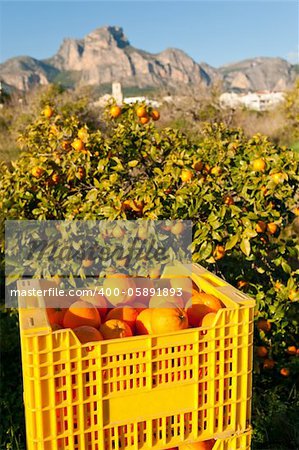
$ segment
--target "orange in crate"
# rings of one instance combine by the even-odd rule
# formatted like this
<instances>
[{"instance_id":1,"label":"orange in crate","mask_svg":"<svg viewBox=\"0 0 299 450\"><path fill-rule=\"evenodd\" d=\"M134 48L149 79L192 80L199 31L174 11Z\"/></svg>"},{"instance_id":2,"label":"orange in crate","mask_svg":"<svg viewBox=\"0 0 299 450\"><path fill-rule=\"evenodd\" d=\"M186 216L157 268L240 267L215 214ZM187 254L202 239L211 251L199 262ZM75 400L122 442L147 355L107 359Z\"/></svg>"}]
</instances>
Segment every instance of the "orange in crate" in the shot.
<instances>
[{"instance_id":1,"label":"orange in crate","mask_svg":"<svg viewBox=\"0 0 299 450\"><path fill-rule=\"evenodd\" d=\"M30 308L20 307L20 325L27 441L27 450L134 450L165 449L193 442L218 438L212 450L249 449L248 438L240 438L241 446L229 447L229 437L249 427L251 411L251 382L254 306L255 302L200 266L194 265L192 269L192 280L199 289L220 299L225 307L217 311L214 323L202 328L190 328L170 333L139 336L94 342L90 345L81 343L72 329L63 329L53 332L49 324L42 298L37 298L35 306L32 297ZM39 280L19 281L19 287L23 289L41 286Z\"/></svg>"}]
</instances>

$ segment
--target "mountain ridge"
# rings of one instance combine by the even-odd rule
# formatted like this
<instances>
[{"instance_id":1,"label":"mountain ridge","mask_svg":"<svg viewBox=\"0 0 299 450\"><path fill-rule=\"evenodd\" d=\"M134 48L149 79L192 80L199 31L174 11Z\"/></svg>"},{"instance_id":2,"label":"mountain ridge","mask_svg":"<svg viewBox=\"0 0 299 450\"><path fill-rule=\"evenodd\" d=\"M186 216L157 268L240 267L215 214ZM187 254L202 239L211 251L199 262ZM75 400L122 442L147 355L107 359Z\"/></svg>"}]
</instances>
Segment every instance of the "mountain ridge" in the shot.
<instances>
[{"instance_id":1,"label":"mountain ridge","mask_svg":"<svg viewBox=\"0 0 299 450\"><path fill-rule=\"evenodd\" d=\"M176 88L182 86L203 87L207 88L215 83L222 83L224 90L244 91L255 90L285 90L293 84L297 75L295 67L282 58L260 57L234 62L216 68L204 62L198 63L183 50L175 48L168 48L158 53L152 53L133 47L125 34L122 27L114 26L105 26L92 31L81 39L64 38L57 52L51 57L41 60L28 56L13 57L0 65L0 80L9 86L22 91L27 91L38 85L46 85L58 79L69 78L70 85L101 85L110 84L114 81L120 81L125 87L152 87L157 88L161 87Z\"/></svg>"}]
</instances>

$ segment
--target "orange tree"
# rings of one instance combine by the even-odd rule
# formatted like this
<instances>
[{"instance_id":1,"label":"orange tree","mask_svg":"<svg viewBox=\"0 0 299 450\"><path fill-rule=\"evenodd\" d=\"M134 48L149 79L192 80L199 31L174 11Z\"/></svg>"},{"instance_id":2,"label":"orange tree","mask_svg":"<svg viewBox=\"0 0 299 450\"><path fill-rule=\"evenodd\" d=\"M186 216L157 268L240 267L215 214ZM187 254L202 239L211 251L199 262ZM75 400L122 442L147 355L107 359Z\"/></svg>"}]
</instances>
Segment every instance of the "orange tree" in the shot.
<instances>
[{"instance_id":1,"label":"orange tree","mask_svg":"<svg viewBox=\"0 0 299 450\"><path fill-rule=\"evenodd\" d=\"M18 160L8 165L2 163L0 193L2 227L5 219L79 219L191 219L193 223L193 261L204 265L256 299L255 362L255 401L254 416L256 445L269 439L269 428L275 433L275 418L280 423L296 413L295 383L298 378L298 258L298 242L292 232L291 224L298 210L295 203L298 180L298 159L290 149L275 146L262 136L257 135L247 139L240 130L230 130L221 125L208 124L198 142L192 142L180 131L168 128L159 129L154 125L160 115L144 105L107 108L102 119L106 124L102 131L86 126L77 116L59 108L53 103L44 108L37 119L26 128L19 141L23 151ZM281 437L285 440L286 427L279 427ZM294 431L289 440L294 446L296 437Z\"/></svg>"}]
</instances>

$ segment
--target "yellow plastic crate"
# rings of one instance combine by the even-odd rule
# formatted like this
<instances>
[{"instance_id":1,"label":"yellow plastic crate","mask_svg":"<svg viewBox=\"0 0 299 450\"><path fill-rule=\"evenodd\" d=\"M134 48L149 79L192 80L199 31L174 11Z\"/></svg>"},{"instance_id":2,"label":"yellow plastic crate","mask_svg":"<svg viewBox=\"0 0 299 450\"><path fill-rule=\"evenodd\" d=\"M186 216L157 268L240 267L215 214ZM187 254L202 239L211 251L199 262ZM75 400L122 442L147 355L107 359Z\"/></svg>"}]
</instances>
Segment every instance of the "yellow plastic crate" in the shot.
<instances>
[{"instance_id":1,"label":"yellow plastic crate","mask_svg":"<svg viewBox=\"0 0 299 450\"><path fill-rule=\"evenodd\" d=\"M120 340L111 340L82 345L71 329L60 330L53 333L48 323L43 298L20 298L20 322L27 442L27 450L131 450L164 449L175 447L185 441L196 441L229 436L247 429L250 423L251 409L251 383L254 301L198 265L193 265L192 280L206 292L216 295L227 307L218 311L214 326L205 329L195 328L169 334L132 337ZM39 287L38 280L18 282L18 289ZM238 449L250 447L224 447L218 449ZM21 308L29 300L30 308Z\"/></svg>"},{"instance_id":2,"label":"yellow plastic crate","mask_svg":"<svg viewBox=\"0 0 299 450\"><path fill-rule=\"evenodd\" d=\"M218 439L217 438L212 450L250 450L251 446L251 438L252 432L250 427L249 429L242 433L238 433L234 435L227 438L222 438Z\"/></svg>"}]
</instances>

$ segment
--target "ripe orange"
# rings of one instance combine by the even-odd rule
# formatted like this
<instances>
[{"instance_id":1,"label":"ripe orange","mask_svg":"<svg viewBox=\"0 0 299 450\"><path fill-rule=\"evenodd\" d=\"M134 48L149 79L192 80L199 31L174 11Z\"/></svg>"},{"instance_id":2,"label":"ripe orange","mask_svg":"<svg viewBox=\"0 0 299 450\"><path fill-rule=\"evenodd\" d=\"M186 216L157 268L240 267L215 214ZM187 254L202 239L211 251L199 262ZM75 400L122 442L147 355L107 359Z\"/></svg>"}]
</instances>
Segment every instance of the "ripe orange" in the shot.
<instances>
[{"instance_id":1,"label":"ripe orange","mask_svg":"<svg viewBox=\"0 0 299 450\"><path fill-rule=\"evenodd\" d=\"M80 300L75 302L69 307L64 316L63 321L63 326L66 328L71 328L73 329L81 326L86 325L97 328L101 325L101 318L99 313L96 307L87 302L85 302Z\"/></svg>"},{"instance_id":2,"label":"ripe orange","mask_svg":"<svg viewBox=\"0 0 299 450\"><path fill-rule=\"evenodd\" d=\"M122 203L122 210L124 211L132 209L131 206L131 200L127 200L129 199L125 200Z\"/></svg>"},{"instance_id":3,"label":"ripe orange","mask_svg":"<svg viewBox=\"0 0 299 450\"><path fill-rule=\"evenodd\" d=\"M174 224L170 229L171 233L177 236L178 235L182 234L184 230L184 226L183 222L178 222Z\"/></svg>"},{"instance_id":4,"label":"ripe orange","mask_svg":"<svg viewBox=\"0 0 299 450\"><path fill-rule=\"evenodd\" d=\"M37 167L33 167L31 173L35 178L40 178L44 173L44 169L41 167L35 166Z\"/></svg>"},{"instance_id":5,"label":"ripe orange","mask_svg":"<svg viewBox=\"0 0 299 450\"><path fill-rule=\"evenodd\" d=\"M161 269L158 267L154 268L149 269L149 276L151 279L155 279L160 278L161 273Z\"/></svg>"},{"instance_id":6,"label":"ripe orange","mask_svg":"<svg viewBox=\"0 0 299 450\"><path fill-rule=\"evenodd\" d=\"M78 134L78 138L82 140L84 143L88 138L88 132L86 128L81 128L80 130L79 128Z\"/></svg>"},{"instance_id":7,"label":"ripe orange","mask_svg":"<svg viewBox=\"0 0 299 450\"><path fill-rule=\"evenodd\" d=\"M283 182L285 178L285 174L282 172L276 172L278 173L274 173L270 175L273 181L277 184L281 183Z\"/></svg>"},{"instance_id":8,"label":"ripe orange","mask_svg":"<svg viewBox=\"0 0 299 450\"><path fill-rule=\"evenodd\" d=\"M96 307L100 315L102 320L100 321L103 321L107 312L108 308L108 303L106 299L103 295L98 294L100 293L95 293L97 294L91 296L89 295L84 296L84 295L80 297L80 300L91 303L92 305Z\"/></svg>"},{"instance_id":9,"label":"ripe orange","mask_svg":"<svg viewBox=\"0 0 299 450\"><path fill-rule=\"evenodd\" d=\"M196 294L195 301L200 301L210 308L214 311L216 312L220 309L223 308L223 304L222 303L218 298L213 295L202 292L200 292Z\"/></svg>"},{"instance_id":10,"label":"ripe orange","mask_svg":"<svg viewBox=\"0 0 299 450\"><path fill-rule=\"evenodd\" d=\"M91 267L93 264L93 260L87 258L83 260L82 261L82 267L87 268Z\"/></svg>"},{"instance_id":11,"label":"ripe orange","mask_svg":"<svg viewBox=\"0 0 299 450\"><path fill-rule=\"evenodd\" d=\"M256 355L259 357L263 358L267 356L268 352L267 348L264 346L258 346L256 349Z\"/></svg>"},{"instance_id":12,"label":"ripe orange","mask_svg":"<svg viewBox=\"0 0 299 450\"><path fill-rule=\"evenodd\" d=\"M45 107L43 111L43 115L47 118L48 118L48 119L52 117L54 113L54 109L50 106L49 105Z\"/></svg>"},{"instance_id":13,"label":"ripe orange","mask_svg":"<svg viewBox=\"0 0 299 450\"><path fill-rule=\"evenodd\" d=\"M134 308L129 306L125 306L123 307L119 307L111 309L110 310L107 315L105 321L107 321L113 319L121 320L125 322L130 326L133 331L138 314L137 310Z\"/></svg>"},{"instance_id":14,"label":"ripe orange","mask_svg":"<svg viewBox=\"0 0 299 450\"><path fill-rule=\"evenodd\" d=\"M290 370L287 368L283 368L280 370L280 374L285 377L288 377L290 374Z\"/></svg>"},{"instance_id":15,"label":"ripe orange","mask_svg":"<svg viewBox=\"0 0 299 450\"><path fill-rule=\"evenodd\" d=\"M165 303L169 303L173 306L172 307L176 306L181 308L184 307L184 301L182 296L170 296L158 295L156 294L150 298L149 304L149 308L153 309L154 308L159 308L164 307Z\"/></svg>"},{"instance_id":16,"label":"ripe orange","mask_svg":"<svg viewBox=\"0 0 299 450\"><path fill-rule=\"evenodd\" d=\"M229 205L227 206L234 205L234 203L235 203L233 198L230 196L225 196L224 199L224 204Z\"/></svg>"},{"instance_id":17,"label":"ripe orange","mask_svg":"<svg viewBox=\"0 0 299 450\"><path fill-rule=\"evenodd\" d=\"M142 125L143 123L143 125L148 123L150 119L148 116L144 116L139 119L139 120Z\"/></svg>"},{"instance_id":18,"label":"ripe orange","mask_svg":"<svg viewBox=\"0 0 299 450\"><path fill-rule=\"evenodd\" d=\"M114 307L120 304L124 304L133 303L135 298L136 290L136 286L134 281L123 274L116 273L105 278L103 285L104 292L107 299Z\"/></svg>"},{"instance_id":19,"label":"ripe orange","mask_svg":"<svg viewBox=\"0 0 299 450\"><path fill-rule=\"evenodd\" d=\"M142 335L151 334L152 330L151 329L151 318L153 309L148 308L140 312L137 317L136 322L136 327L137 333L138 335Z\"/></svg>"},{"instance_id":20,"label":"ripe orange","mask_svg":"<svg viewBox=\"0 0 299 450\"><path fill-rule=\"evenodd\" d=\"M257 322L257 328L265 332L269 332L271 329L271 323L267 320L263 318L259 318Z\"/></svg>"},{"instance_id":21,"label":"ripe orange","mask_svg":"<svg viewBox=\"0 0 299 450\"><path fill-rule=\"evenodd\" d=\"M133 200L131 203L131 207L133 211L138 212L142 212L144 207L144 202L142 201L137 200Z\"/></svg>"},{"instance_id":22,"label":"ripe orange","mask_svg":"<svg viewBox=\"0 0 299 450\"><path fill-rule=\"evenodd\" d=\"M186 443L179 446L179 450L212 450L214 446L216 441L213 439L208 440L202 441L200 442Z\"/></svg>"},{"instance_id":23,"label":"ripe orange","mask_svg":"<svg viewBox=\"0 0 299 450\"><path fill-rule=\"evenodd\" d=\"M61 158L59 154L55 152L53 154L53 160L58 166L61 162Z\"/></svg>"},{"instance_id":24,"label":"ripe orange","mask_svg":"<svg viewBox=\"0 0 299 450\"><path fill-rule=\"evenodd\" d=\"M56 324L62 326L63 326L63 319L67 309L65 308L46 308L47 316L48 316L49 324L52 325Z\"/></svg>"},{"instance_id":25,"label":"ripe orange","mask_svg":"<svg viewBox=\"0 0 299 450\"><path fill-rule=\"evenodd\" d=\"M268 223L267 226L267 230L270 234L274 235L277 231L278 230L278 226L276 224L272 222L273 223Z\"/></svg>"},{"instance_id":26,"label":"ripe orange","mask_svg":"<svg viewBox=\"0 0 299 450\"><path fill-rule=\"evenodd\" d=\"M159 120L160 119L160 115L159 111L155 110L153 110L151 114L152 119L155 121Z\"/></svg>"},{"instance_id":27,"label":"ripe orange","mask_svg":"<svg viewBox=\"0 0 299 450\"><path fill-rule=\"evenodd\" d=\"M255 230L256 228L257 233L264 233L266 230L267 226L265 222L260 220L259 220L256 225Z\"/></svg>"},{"instance_id":28,"label":"ripe orange","mask_svg":"<svg viewBox=\"0 0 299 450\"><path fill-rule=\"evenodd\" d=\"M272 359L265 359L263 364L263 368L266 369L273 369L275 365L275 361Z\"/></svg>"},{"instance_id":29,"label":"ripe orange","mask_svg":"<svg viewBox=\"0 0 299 450\"><path fill-rule=\"evenodd\" d=\"M72 142L72 146L76 151L80 151L84 150L84 144L82 140L78 138L77 138Z\"/></svg>"},{"instance_id":30,"label":"ripe orange","mask_svg":"<svg viewBox=\"0 0 299 450\"><path fill-rule=\"evenodd\" d=\"M187 182L191 181L192 177L193 177L193 173L189 170L184 169L181 173L180 177L183 182Z\"/></svg>"},{"instance_id":31,"label":"ripe orange","mask_svg":"<svg viewBox=\"0 0 299 450\"><path fill-rule=\"evenodd\" d=\"M194 296L198 294L200 292L201 292L199 287L194 285L193 284L192 292L191 290L191 295Z\"/></svg>"},{"instance_id":32,"label":"ripe orange","mask_svg":"<svg viewBox=\"0 0 299 450\"><path fill-rule=\"evenodd\" d=\"M59 129L54 125L53 124L50 128L50 133L56 136L58 135L59 131Z\"/></svg>"},{"instance_id":33,"label":"ripe orange","mask_svg":"<svg viewBox=\"0 0 299 450\"><path fill-rule=\"evenodd\" d=\"M263 158L259 158L255 160L254 160L252 164L253 164L253 170L255 171L259 171L263 172L264 171L266 167L266 163L264 159Z\"/></svg>"},{"instance_id":34,"label":"ripe orange","mask_svg":"<svg viewBox=\"0 0 299 450\"><path fill-rule=\"evenodd\" d=\"M172 307L172 303L166 303L163 308L156 308L152 310L151 321L151 326L153 334L158 334L169 333L189 328L188 327L188 318L186 312L182 308Z\"/></svg>"},{"instance_id":35,"label":"ripe orange","mask_svg":"<svg viewBox=\"0 0 299 450\"><path fill-rule=\"evenodd\" d=\"M296 299L299 295L299 291L294 290L296 289L291 289L289 293L288 298L292 301Z\"/></svg>"},{"instance_id":36,"label":"ripe orange","mask_svg":"<svg viewBox=\"0 0 299 450\"><path fill-rule=\"evenodd\" d=\"M124 273L120 273L114 272L114 269L110 269L110 272L109 269L107 269L106 278L119 278L121 279L125 278L129 278L129 275Z\"/></svg>"},{"instance_id":37,"label":"ripe orange","mask_svg":"<svg viewBox=\"0 0 299 450\"><path fill-rule=\"evenodd\" d=\"M99 341L103 340L103 337L101 333L96 328L89 326L80 326L78 327L73 329L74 332L82 344L85 344L91 342Z\"/></svg>"},{"instance_id":38,"label":"ripe orange","mask_svg":"<svg viewBox=\"0 0 299 450\"><path fill-rule=\"evenodd\" d=\"M215 259L215 260L219 260L223 258L225 256L226 252L224 246L220 245L216 245L216 247L214 251L213 255Z\"/></svg>"},{"instance_id":39,"label":"ripe orange","mask_svg":"<svg viewBox=\"0 0 299 450\"><path fill-rule=\"evenodd\" d=\"M275 290L277 291L281 290L284 286L280 281L276 281L274 285Z\"/></svg>"},{"instance_id":40,"label":"ripe orange","mask_svg":"<svg viewBox=\"0 0 299 450\"><path fill-rule=\"evenodd\" d=\"M138 313L138 314L144 310L148 308L148 305L137 301L133 303L134 308L135 308Z\"/></svg>"},{"instance_id":41,"label":"ripe orange","mask_svg":"<svg viewBox=\"0 0 299 450\"><path fill-rule=\"evenodd\" d=\"M240 289L244 288L248 286L248 282L244 280L240 280L237 282L237 286L239 290Z\"/></svg>"},{"instance_id":42,"label":"ripe orange","mask_svg":"<svg viewBox=\"0 0 299 450\"><path fill-rule=\"evenodd\" d=\"M299 207L295 207L292 211L296 216L299 216Z\"/></svg>"},{"instance_id":43,"label":"ripe orange","mask_svg":"<svg viewBox=\"0 0 299 450\"><path fill-rule=\"evenodd\" d=\"M207 314L206 314L203 318L200 326L206 328L204 327L209 327L213 326L216 317L216 313L215 312L211 312Z\"/></svg>"},{"instance_id":44,"label":"ripe orange","mask_svg":"<svg viewBox=\"0 0 299 450\"><path fill-rule=\"evenodd\" d=\"M121 107L116 105L115 105L110 108L110 113L111 117L116 118L117 118L121 115L122 111Z\"/></svg>"},{"instance_id":45,"label":"ripe orange","mask_svg":"<svg viewBox=\"0 0 299 450\"><path fill-rule=\"evenodd\" d=\"M62 327L64 326L62 326L58 324L54 323L52 324L51 325L52 331L55 332L53 331L57 331L64 328Z\"/></svg>"},{"instance_id":46,"label":"ripe orange","mask_svg":"<svg viewBox=\"0 0 299 450\"><path fill-rule=\"evenodd\" d=\"M213 166L210 172L213 175L218 176L222 173L222 169L218 166L214 166L214 168Z\"/></svg>"},{"instance_id":47,"label":"ripe orange","mask_svg":"<svg viewBox=\"0 0 299 450\"><path fill-rule=\"evenodd\" d=\"M143 118L148 117L148 114L146 108L143 106L141 106L137 108L136 113L138 118Z\"/></svg>"},{"instance_id":48,"label":"ripe orange","mask_svg":"<svg viewBox=\"0 0 299 450\"><path fill-rule=\"evenodd\" d=\"M132 330L131 329L129 325L125 322L121 320L113 319L106 321L105 323L100 326L100 331L104 338L105 339L115 339L128 337L133 336Z\"/></svg>"},{"instance_id":49,"label":"ripe orange","mask_svg":"<svg viewBox=\"0 0 299 450\"><path fill-rule=\"evenodd\" d=\"M55 173L54 173L51 178L54 184L58 184L60 180L60 178L59 174Z\"/></svg>"},{"instance_id":50,"label":"ripe orange","mask_svg":"<svg viewBox=\"0 0 299 450\"><path fill-rule=\"evenodd\" d=\"M194 170L198 172L199 170L200 172L203 168L203 162L201 161L196 161L193 165Z\"/></svg>"},{"instance_id":51,"label":"ripe orange","mask_svg":"<svg viewBox=\"0 0 299 450\"><path fill-rule=\"evenodd\" d=\"M71 143L70 141L64 140L61 145L64 150L66 150L70 149Z\"/></svg>"},{"instance_id":52,"label":"ripe orange","mask_svg":"<svg viewBox=\"0 0 299 450\"><path fill-rule=\"evenodd\" d=\"M191 298L187 303L185 307L185 308L187 315L189 324L193 327L197 327L201 326L202 321L205 315L209 313L214 312L212 308L207 305L205 305L199 296L198 294L196 295L191 297Z\"/></svg>"},{"instance_id":53,"label":"ripe orange","mask_svg":"<svg viewBox=\"0 0 299 450\"><path fill-rule=\"evenodd\" d=\"M290 355L296 355L297 351L297 350L296 346L289 346L287 349L287 353Z\"/></svg>"}]
</instances>

